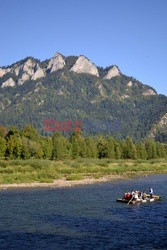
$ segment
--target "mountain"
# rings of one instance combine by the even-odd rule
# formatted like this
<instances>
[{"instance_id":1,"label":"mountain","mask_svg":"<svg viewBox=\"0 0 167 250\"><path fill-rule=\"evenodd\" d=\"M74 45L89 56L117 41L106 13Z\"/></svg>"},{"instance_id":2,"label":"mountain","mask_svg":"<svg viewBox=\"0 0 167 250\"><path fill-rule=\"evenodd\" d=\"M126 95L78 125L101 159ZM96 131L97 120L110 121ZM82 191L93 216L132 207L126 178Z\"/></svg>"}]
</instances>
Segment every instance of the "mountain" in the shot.
<instances>
[{"instance_id":1,"label":"mountain","mask_svg":"<svg viewBox=\"0 0 167 250\"><path fill-rule=\"evenodd\" d=\"M0 124L9 127L16 124L20 129L26 124L31 124L37 128L42 134L50 134L44 130L44 119L52 119L63 122L67 120L85 122L87 121L95 123L116 121L120 121L120 131L114 131L103 126L103 130L98 132L97 127L91 131L83 129L83 133L88 134L93 134L102 133L108 135L110 134L118 138L123 138L127 136L132 136L135 140L139 140L148 136L153 137L163 142L167 140L167 97L163 95L158 95L155 89L142 83L134 78L124 75L115 64L106 68L98 67L85 56L70 56L66 57L57 52L53 57L42 62L32 57L28 57L9 66L0 68Z\"/></svg>"}]
</instances>

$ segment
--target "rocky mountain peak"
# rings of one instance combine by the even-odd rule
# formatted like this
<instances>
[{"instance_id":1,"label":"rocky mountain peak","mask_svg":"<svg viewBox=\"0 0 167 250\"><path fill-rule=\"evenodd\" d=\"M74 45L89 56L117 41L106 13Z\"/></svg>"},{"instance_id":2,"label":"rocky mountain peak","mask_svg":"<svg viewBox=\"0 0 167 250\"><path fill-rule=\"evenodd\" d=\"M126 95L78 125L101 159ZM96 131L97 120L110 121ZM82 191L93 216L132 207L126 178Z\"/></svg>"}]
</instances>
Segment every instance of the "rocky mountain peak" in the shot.
<instances>
[{"instance_id":1,"label":"rocky mountain peak","mask_svg":"<svg viewBox=\"0 0 167 250\"><path fill-rule=\"evenodd\" d=\"M120 71L117 66L113 66L108 72L106 76L105 75L104 79L110 79L116 76L119 76L120 75Z\"/></svg>"},{"instance_id":2,"label":"rocky mountain peak","mask_svg":"<svg viewBox=\"0 0 167 250\"><path fill-rule=\"evenodd\" d=\"M50 60L46 60L40 63L40 61L32 57L28 57L7 67L0 68L0 83L2 88L8 86L12 87L16 85L21 85L31 80L36 80L40 78L46 77L47 81L47 76L51 73L64 68L65 66L65 73L67 69L72 72L79 73L84 73L93 75L99 77L100 72L100 79L111 79L116 76L121 76L119 80L121 81L121 77L123 77L119 69L116 65L109 67L105 69L98 69L95 64L91 62L88 58L82 55L78 57L77 56L65 57L57 51L54 56ZM127 98L127 92L133 90L132 86L134 87L138 87L138 84L130 79L129 81L126 86L127 86L126 91L124 94L123 98ZM153 89L148 87L142 89L141 95L146 96L145 97L158 94ZM102 88L99 84L99 89L101 97L103 95ZM112 93L115 91L113 89Z\"/></svg>"},{"instance_id":3,"label":"rocky mountain peak","mask_svg":"<svg viewBox=\"0 0 167 250\"><path fill-rule=\"evenodd\" d=\"M31 59L29 59L21 66L20 70L22 74L22 70L25 74L25 71L28 75L33 76L33 75L35 72L36 68L40 67L39 66L38 64Z\"/></svg>"},{"instance_id":4,"label":"rocky mountain peak","mask_svg":"<svg viewBox=\"0 0 167 250\"><path fill-rule=\"evenodd\" d=\"M34 60L32 58L28 58L24 63L19 66L17 66L14 70L14 74L15 72L16 76L19 76L18 83L20 85L21 85L26 81L32 79L30 80L35 80L37 79L45 76L45 72L44 70L40 68L39 63L38 63Z\"/></svg>"},{"instance_id":5,"label":"rocky mountain peak","mask_svg":"<svg viewBox=\"0 0 167 250\"><path fill-rule=\"evenodd\" d=\"M2 77L6 74L11 72L11 73L16 75L18 78L18 85L22 85L25 81L31 80L35 80L37 79L45 76L45 70L41 69L38 62L32 58L29 58L22 63L21 64L17 63L12 67L11 67L4 69L0 69L0 77ZM2 83L2 87L10 86L12 87L16 84L12 82L11 78L10 77L8 80Z\"/></svg>"},{"instance_id":6,"label":"rocky mountain peak","mask_svg":"<svg viewBox=\"0 0 167 250\"><path fill-rule=\"evenodd\" d=\"M151 128L155 128L155 134L156 138L162 137L165 130L166 134L167 115L165 114L167 109L167 97L161 95L157 95L156 91L151 87L142 83L134 78L122 74L118 67L114 65L106 68L100 67L96 67L89 59L84 56L69 56L65 57L57 52L53 57L42 62L34 58L29 57L19 61L9 66L0 68L0 120L2 125L5 122L9 126L16 125L21 127L27 124L31 121L41 131L44 129L42 121L46 118L58 117L60 120L69 119L73 119L80 120L85 119L97 121L102 120L107 122L114 119L121 122L120 131L117 131L118 138L130 135L136 140L147 136ZM111 130L111 137L115 134L111 127L113 124L107 123L106 129ZM153 125L156 124L156 129ZM61 69L59 72L55 71ZM103 80L108 79L112 80Z\"/></svg>"},{"instance_id":7,"label":"rocky mountain peak","mask_svg":"<svg viewBox=\"0 0 167 250\"><path fill-rule=\"evenodd\" d=\"M88 59L84 56L79 56L79 57L75 63L70 70L71 71L78 73L86 73L91 74L97 76L99 76L98 70L96 66Z\"/></svg>"},{"instance_id":8,"label":"rocky mountain peak","mask_svg":"<svg viewBox=\"0 0 167 250\"><path fill-rule=\"evenodd\" d=\"M36 67L37 63L31 58L26 58L28 59L24 59L26 60L20 64L21 63L16 63L14 66L9 68L10 70L7 71L13 73L17 76L20 76L21 75L25 72L30 75L32 76L34 73L34 68Z\"/></svg>"},{"instance_id":9,"label":"rocky mountain peak","mask_svg":"<svg viewBox=\"0 0 167 250\"><path fill-rule=\"evenodd\" d=\"M61 53L57 52L56 52L53 57L58 57L59 56L63 57Z\"/></svg>"},{"instance_id":10,"label":"rocky mountain peak","mask_svg":"<svg viewBox=\"0 0 167 250\"><path fill-rule=\"evenodd\" d=\"M63 57L60 53L56 52L54 56L54 57L51 58L47 67L47 70L50 70L50 72L54 72L58 70L63 68L65 65L65 61Z\"/></svg>"}]
</instances>

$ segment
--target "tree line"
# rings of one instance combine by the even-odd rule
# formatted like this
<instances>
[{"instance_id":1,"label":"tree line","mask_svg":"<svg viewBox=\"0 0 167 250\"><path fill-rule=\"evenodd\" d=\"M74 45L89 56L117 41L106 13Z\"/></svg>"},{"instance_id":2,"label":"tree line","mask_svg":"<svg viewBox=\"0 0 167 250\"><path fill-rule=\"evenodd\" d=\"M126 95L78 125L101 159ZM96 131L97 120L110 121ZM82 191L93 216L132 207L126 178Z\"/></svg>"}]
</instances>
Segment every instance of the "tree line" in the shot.
<instances>
[{"instance_id":1,"label":"tree line","mask_svg":"<svg viewBox=\"0 0 167 250\"><path fill-rule=\"evenodd\" d=\"M167 145L162 143L156 142L152 139L147 139L142 141L138 143L133 142L132 138L128 137L122 140L117 140L113 137L105 137L101 135L96 136L92 137L84 137L81 131L76 131L68 138L66 138L59 132L54 133L52 136L42 136L38 133L36 129L30 125L26 125L23 129L19 130L16 126L11 127L8 131L4 126L0 126L0 158L11 159L26 159L35 158L39 159L41 158L45 159L58 160L68 159L83 158L95 158L126 159L144 159L142 160L161 158L166 158L167 154Z\"/></svg>"}]
</instances>

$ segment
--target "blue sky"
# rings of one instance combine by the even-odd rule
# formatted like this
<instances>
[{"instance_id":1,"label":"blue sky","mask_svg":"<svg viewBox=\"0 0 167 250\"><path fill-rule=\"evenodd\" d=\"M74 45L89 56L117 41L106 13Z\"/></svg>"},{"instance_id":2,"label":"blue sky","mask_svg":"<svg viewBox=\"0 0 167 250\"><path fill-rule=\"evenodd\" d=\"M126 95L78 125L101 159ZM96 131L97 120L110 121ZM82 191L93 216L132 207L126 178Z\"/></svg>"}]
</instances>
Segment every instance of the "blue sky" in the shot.
<instances>
[{"instance_id":1,"label":"blue sky","mask_svg":"<svg viewBox=\"0 0 167 250\"><path fill-rule=\"evenodd\" d=\"M124 74L131 76L155 88L158 93L167 95L167 4L167 0L0 0L0 14L1 28L0 51L0 66L9 65L28 56L32 56L41 60L52 57L56 51L60 52L66 56L71 55L85 55L97 65L105 67L111 65L116 64Z\"/></svg>"}]
</instances>

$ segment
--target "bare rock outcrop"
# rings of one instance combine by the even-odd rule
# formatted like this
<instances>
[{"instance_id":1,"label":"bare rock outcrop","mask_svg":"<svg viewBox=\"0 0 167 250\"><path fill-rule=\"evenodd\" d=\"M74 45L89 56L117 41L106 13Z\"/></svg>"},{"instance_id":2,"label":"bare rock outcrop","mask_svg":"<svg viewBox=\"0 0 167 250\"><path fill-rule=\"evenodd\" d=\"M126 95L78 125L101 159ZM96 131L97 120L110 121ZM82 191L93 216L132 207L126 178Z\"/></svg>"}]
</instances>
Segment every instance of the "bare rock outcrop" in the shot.
<instances>
[{"instance_id":1,"label":"bare rock outcrop","mask_svg":"<svg viewBox=\"0 0 167 250\"><path fill-rule=\"evenodd\" d=\"M9 78L9 79L2 83L1 88L7 87L11 87L15 86L15 80L14 82L13 78Z\"/></svg>"},{"instance_id":2,"label":"bare rock outcrop","mask_svg":"<svg viewBox=\"0 0 167 250\"><path fill-rule=\"evenodd\" d=\"M0 68L0 77L2 77L6 74L10 72L18 77L18 85L21 85L25 83L23 82L30 80L30 79L35 80L39 78L45 77L45 70L41 68L40 69L39 63L38 63L34 60L32 58L28 58L25 62L20 65L18 63L16 64L12 67L8 68L3 68L5 69ZM13 86L11 85L13 84L10 79L10 81L6 83L6 81L4 86L6 86L6 84L9 84L9 86Z\"/></svg>"},{"instance_id":3,"label":"bare rock outcrop","mask_svg":"<svg viewBox=\"0 0 167 250\"><path fill-rule=\"evenodd\" d=\"M108 72L106 76L105 75L104 79L110 79L116 76L119 76L120 74L120 72L117 66L113 66Z\"/></svg>"},{"instance_id":4,"label":"bare rock outcrop","mask_svg":"<svg viewBox=\"0 0 167 250\"><path fill-rule=\"evenodd\" d=\"M50 72L54 72L58 70L63 68L65 65L65 60L64 60L62 55L57 52L56 53L53 58L51 58L47 67L48 70L49 68Z\"/></svg>"},{"instance_id":5,"label":"bare rock outcrop","mask_svg":"<svg viewBox=\"0 0 167 250\"><path fill-rule=\"evenodd\" d=\"M156 95L156 93L153 89L149 89L145 91L141 94L144 96Z\"/></svg>"},{"instance_id":6,"label":"bare rock outcrop","mask_svg":"<svg viewBox=\"0 0 167 250\"><path fill-rule=\"evenodd\" d=\"M25 63L15 68L14 72L15 74L20 76L19 81L18 79L18 84L21 85L26 81L32 79L32 80L36 80L37 79L45 76L45 71L42 69L40 67L38 63L31 59L28 59Z\"/></svg>"},{"instance_id":7,"label":"bare rock outcrop","mask_svg":"<svg viewBox=\"0 0 167 250\"><path fill-rule=\"evenodd\" d=\"M33 59L30 58L26 60L23 64L19 65L18 64L14 65L15 66L11 68L11 72L15 74L17 76L21 76L25 73L26 73L30 76L33 76L35 72L39 66L38 65Z\"/></svg>"},{"instance_id":8,"label":"bare rock outcrop","mask_svg":"<svg viewBox=\"0 0 167 250\"><path fill-rule=\"evenodd\" d=\"M45 73L44 70L39 67L32 77L32 78L30 79L35 80L39 78L45 77Z\"/></svg>"},{"instance_id":9,"label":"bare rock outcrop","mask_svg":"<svg viewBox=\"0 0 167 250\"><path fill-rule=\"evenodd\" d=\"M35 72L35 69L37 65L36 62L35 62L31 59L29 59L24 63L22 69L24 73L25 71L28 75L33 76Z\"/></svg>"},{"instance_id":10,"label":"bare rock outcrop","mask_svg":"<svg viewBox=\"0 0 167 250\"><path fill-rule=\"evenodd\" d=\"M5 74L5 70L1 68L0 69L0 78L4 76Z\"/></svg>"},{"instance_id":11,"label":"bare rock outcrop","mask_svg":"<svg viewBox=\"0 0 167 250\"><path fill-rule=\"evenodd\" d=\"M90 60L83 56L80 56L77 60L75 64L74 64L70 70L71 71L78 73L86 73L91 74L97 76L99 76L98 70L97 68Z\"/></svg>"},{"instance_id":12,"label":"bare rock outcrop","mask_svg":"<svg viewBox=\"0 0 167 250\"><path fill-rule=\"evenodd\" d=\"M121 96L122 98L123 99L130 98L130 96L125 94Z\"/></svg>"},{"instance_id":13,"label":"bare rock outcrop","mask_svg":"<svg viewBox=\"0 0 167 250\"><path fill-rule=\"evenodd\" d=\"M21 77L20 77L18 81L18 85L20 85L24 84L24 82L30 79L30 77L26 72L24 73L23 73Z\"/></svg>"},{"instance_id":14,"label":"bare rock outcrop","mask_svg":"<svg viewBox=\"0 0 167 250\"><path fill-rule=\"evenodd\" d=\"M128 87L132 87L133 85L132 81L129 81L127 85Z\"/></svg>"},{"instance_id":15,"label":"bare rock outcrop","mask_svg":"<svg viewBox=\"0 0 167 250\"><path fill-rule=\"evenodd\" d=\"M167 126L167 112L160 120L158 126L161 127Z\"/></svg>"},{"instance_id":16,"label":"bare rock outcrop","mask_svg":"<svg viewBox=\"0 0 167 250\"><path fill-rule=\"evenodd\" d=\"M22 70L23 66L23 65L18 66L18 65L13 69L13 73L17 76L18 76L23 73L23 68Z\"/></svg>"}]
</instances>

